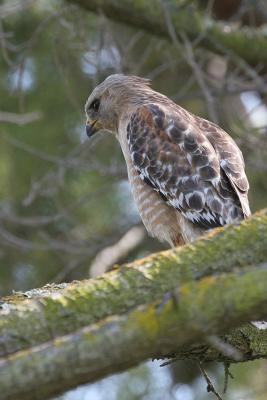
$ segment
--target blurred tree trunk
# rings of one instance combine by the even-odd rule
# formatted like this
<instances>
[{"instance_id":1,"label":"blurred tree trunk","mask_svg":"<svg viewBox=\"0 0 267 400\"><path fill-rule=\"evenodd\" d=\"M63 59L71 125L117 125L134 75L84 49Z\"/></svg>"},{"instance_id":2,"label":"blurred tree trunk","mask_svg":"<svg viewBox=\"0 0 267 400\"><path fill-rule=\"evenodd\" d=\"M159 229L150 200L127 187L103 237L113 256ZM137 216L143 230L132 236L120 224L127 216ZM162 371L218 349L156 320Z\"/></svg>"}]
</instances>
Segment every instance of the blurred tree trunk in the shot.
<instances>
[{"instance_id":1,"label":"blurred tree trunk","mask_svg":"<svg viewBox=\"0 0 267 400\"><path fill-rule=\"evenodd\" d=\"M251 324L240 327L245 322L266 317L267 295L267 209L240 224L215 230L192 245L156 254L125 266L98 279L55 286L51 285L25 293L19 293L3 299L0 305L0 343L1 347L0 370L1 399L11 400L18 399L44 399L83 383L90 382L133 366L149 358L162 358L175 353L176 357L207 361L245 361L267 356L267 329L261 329Z\"/></svg>"},{"instance_id":2,"label":"blurred tree trunk","mask_svg":"<svg viewBox=\"0 0 267 400\"><path fill-rule=\"evenodd\" d=\"M189 0L168 0L164 1L158 0L150 1L122 0L66 0L70 2L81 6L89 11L96 12L102 12L108 17L117 21L143 29L151 33L169 38L173 37L173 31L179 39L181 33L186 34L189 38L198 42L198 46L202 46L210 50L217 52L224 52L230 55L234 54L241 57L248 62L254 64L267 61L267 34L265 26L255 28L247 27L241 27L237 24L231 24L218 21L203 13L196 2Z\"/></svg>"}]
</instances>

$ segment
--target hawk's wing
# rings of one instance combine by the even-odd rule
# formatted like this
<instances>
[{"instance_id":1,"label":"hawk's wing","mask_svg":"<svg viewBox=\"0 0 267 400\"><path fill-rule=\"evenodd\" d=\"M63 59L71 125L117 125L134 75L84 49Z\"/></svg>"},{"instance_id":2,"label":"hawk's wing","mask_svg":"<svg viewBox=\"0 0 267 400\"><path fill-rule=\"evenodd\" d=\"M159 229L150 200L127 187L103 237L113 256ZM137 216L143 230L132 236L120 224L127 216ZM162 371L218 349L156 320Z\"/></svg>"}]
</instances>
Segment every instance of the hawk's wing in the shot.
<instances>
[{"instance_id":1,"label":"hawk's wing","mask_svg":"<svg viewBox=\"0 0 267 400\"><path fill-rule=\"evenodd\" d=\"M199 123L200 127L214 148L220 160L220 165L230 182L233 188L236 192L240 201L245 217L247 217L251 214L247 196L249 188L249 183L246 176L243 155L232 138L217 125L209 121L196 117L197 121Z\"/></svg>"},{"instance_id":2,"label":"hawk's wing","mask_svg":"<svg viewBox=\"0 0 267 400\"><path fill-rule=\"evenodd\" d=\"M205 134L198 119L178 106L172 106L168 107L157 104L149 104L140 108L132 115L127 128L127 136L131 157L134 165L143 180L154 188L169 205L179 210L187 219L205 229L211 228L242 219L246 214L242 209L239 190L246 196L247 188L245 181L238 179L239 175L243 177L244 173L244 163L238 159L240 152L235 144L231 149L230 162L223 163L220 153ZM222 144L228 146L229 138L226 134L221 136Z\"/></svg>"}]
</instances>

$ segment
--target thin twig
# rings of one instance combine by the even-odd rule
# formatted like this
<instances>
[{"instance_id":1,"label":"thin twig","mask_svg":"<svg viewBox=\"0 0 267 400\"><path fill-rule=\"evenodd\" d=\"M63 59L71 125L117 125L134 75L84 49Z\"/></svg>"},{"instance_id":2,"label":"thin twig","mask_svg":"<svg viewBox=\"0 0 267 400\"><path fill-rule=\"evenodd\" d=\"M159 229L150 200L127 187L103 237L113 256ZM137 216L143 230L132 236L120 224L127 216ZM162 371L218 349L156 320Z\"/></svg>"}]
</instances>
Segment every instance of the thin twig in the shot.
<instances>
[{"instance_id":1,"label":"thin twig","mask_svg":"<svg viewBox=\"0 0 267 400\"><path fill-rule=\"evenodd\" d=\"M223 393L225 394L227 391L229 379L229 377L233 379L234 379L233 375L231 374L229 370L230 364L230 363L225 362L224 365L224 374L225 372L224 386Z\"/></svg>"},{"instance_id":2,"label":"thin twig","mask_svg":"<svg viewBox=\"0 0 267 400\"><path fill-rule=\"evenodd\" d=\"M207 392L212 392L219 400L223 400L223 399L220 395L216 390L212 382L203 366L201 362L198 362L198 365L201 372L207 383Z\"/></svg>"},{"instance_id":3,"label":"thin twig","mask_svg":"<svg viewBox=\"0 0 267 400\"><path fill-rule=\"evenodd\" d=\"M181 32L180 36L183 42L183 46L180 42L178 38L171 19L170 11L167 6L165 2L161 1L164 16L169 35L175 47L179 53L183 57L186 62L191 68L193 73L206 101L208 113L212 121L218 122L218 117L214 107L214 99L209 88L206 83L201 69L196 61L192 45L188 39L185 33Z\"/></svg>"}]
</instances>

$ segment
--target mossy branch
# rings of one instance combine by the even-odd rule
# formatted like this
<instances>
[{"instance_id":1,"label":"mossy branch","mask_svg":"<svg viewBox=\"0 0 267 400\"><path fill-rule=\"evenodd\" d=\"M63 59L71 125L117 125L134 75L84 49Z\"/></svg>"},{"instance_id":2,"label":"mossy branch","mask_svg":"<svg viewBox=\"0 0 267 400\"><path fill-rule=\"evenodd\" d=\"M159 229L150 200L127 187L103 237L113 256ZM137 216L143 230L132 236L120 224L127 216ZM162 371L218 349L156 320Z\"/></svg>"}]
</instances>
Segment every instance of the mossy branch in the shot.
<instances>
[{"instance_id":1,"label":"mossy branch","mask_svg":"<svg viewBox=\"0 0 267 400\"><path fill-rule=\"evenodd\" d=\"M191 245L155 254L148 257L123 266L119 269L104 275L98 279L59 285L48 285L40 289L35 289L26 293L18 293L3 299L0 303L0 357L46 342L57 336L65 335L83 327L96 322L110 315L122 314L139 305L154 301L183 283L190 282L205 276L218 273L240 270L248 265L258 265L267 260L267 209L238 225L234 225L221 229L212 231L209 235Z\"/></svg>"},{"instance_id":2,"label":"mossy branch","mask_svg":"<svg viewBox=\"0 0 267 400\"><path fill-rule=\"evenodd\" d=\"M245 321L266 318L267 294L267 210L263 210L242 223L215 230L192 245L156 254L124 266L97 279L55 286L51 285L25 293L18 293L3 299L0 305L0 385L1 389L0 398L11 400L18 399L43 399L75 386L133 366L148 358L161 357L174 353L179 358L188 358L206 361L214 360L221 361L244 361L267 356L267 330L260 330L249 324L239 328Z\"/></svg>"},{"instance_id":3,"label":"mossy branch","mask_svg":"<svg viewBox=\"0 0 267 400\"><path fill-rule=\"evenodd\" d=\"M164 16L165 11L170 15L172 26L176 32L177 36L182 32L193 40L198 38L198 44L216 52L225 50L232 52L241 57L248 62L254 64L267 61L267 30L265 25L254 29L217 21L203 14L199 9L196 2L181 0L155 0L151 1L141 0L126 0L122 1L118 0L67 0L70 2L81 5L84 8L93 12L103 12L107 17L145 30L154 34L169 38L169 27Z\"/></svg>"},{"instance_id":4,"label":"mossy branch","mask_svg":"<svg viewBox=\"0 0 267 400\"><path fill-rule=\"evenodd\" d=\"M124 315L108 317L104 320L65 336L57 338L42 345L12 354L4 359L0 359L0 376L1 398L7 400L30 400L45 399L82 383L89 382L126 369L152 357L162 357L174 352L184 358L184 350L179 348L204 340L212 334L222 333L234 326L241 324L251 318L263 318L267 304L267 267L262 265L255 267L248 267L242 271L203 278L198 281L183 284L157 300L144 306L140 306ZM254 348L247 345L248 353L238 346L236 351L240 351L240 360L249 360L267 356L267 329L258 346ZM227 336L238 345L239 330ZM191 348L191 358L201 359L201 352L196 353ZM209 360L213 358L210 351ZM203 357L208 349L202 352ZM224 359L222 353L219 359Z\"/></svg>"}]
</instances>

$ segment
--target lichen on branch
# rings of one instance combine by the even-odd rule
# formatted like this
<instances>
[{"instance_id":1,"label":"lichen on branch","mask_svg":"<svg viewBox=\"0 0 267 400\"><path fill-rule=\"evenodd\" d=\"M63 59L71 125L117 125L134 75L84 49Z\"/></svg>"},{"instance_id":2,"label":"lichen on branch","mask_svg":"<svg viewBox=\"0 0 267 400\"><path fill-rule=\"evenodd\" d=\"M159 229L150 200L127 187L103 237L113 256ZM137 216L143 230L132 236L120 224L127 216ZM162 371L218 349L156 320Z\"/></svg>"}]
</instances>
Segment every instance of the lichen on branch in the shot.
<instances>
[{"instance_id":1,"label":"lichen on branch","mask_svg":"<svg viewBox=\"0 0 267 400\"><path fill-rule=\"evenodd\" d=\"M155 254L122 266L118 269L104 275L97 279L58 285L51 285L25 293L18 293L3 299L0 305L0 357L50 340L57 336L68 334L74 330L96 322L110 315L127 313L131 308L151 302L185 282L191 282L202 277L218 273L234 271L236 267L241 270L249 265L258 265L267 260L267 211L264 210L238 225L234 225L213 231L205 237L191 245Z\"/></svg>"},{"instance_id":2,"label":"lichen on branch","mask_svg":"<svg viewBox=\"0 0 267 400\"><path fill-rule=\"evenodd\" d=\"M0 380L1 394L5 400L44 399L83 383L90 382L116 372L122 371L150 358L163 357L171 353L185 356L184 348L192 343L203 342L211 335L226 332L229 328L237 326L252 317L257 318L263 317L267 304L267 267L261 265L218 275L204 277L199 280L177 285L176 289L148 304L140 306L122 315L111 316L65 336L56 338L42 345L20 351L0 360ZM228 335L228 342L232 341L242 356L241 360L251 360L258 357L266 357L267 334L261 335L261 343L256 347L248 349L244 352L238 340L238 330ZM191 358L202 359L209 352L209 359L229 359L220 353L220 357L206 348L202 351L191 348Z\"/></svg>"}]
</instances>

